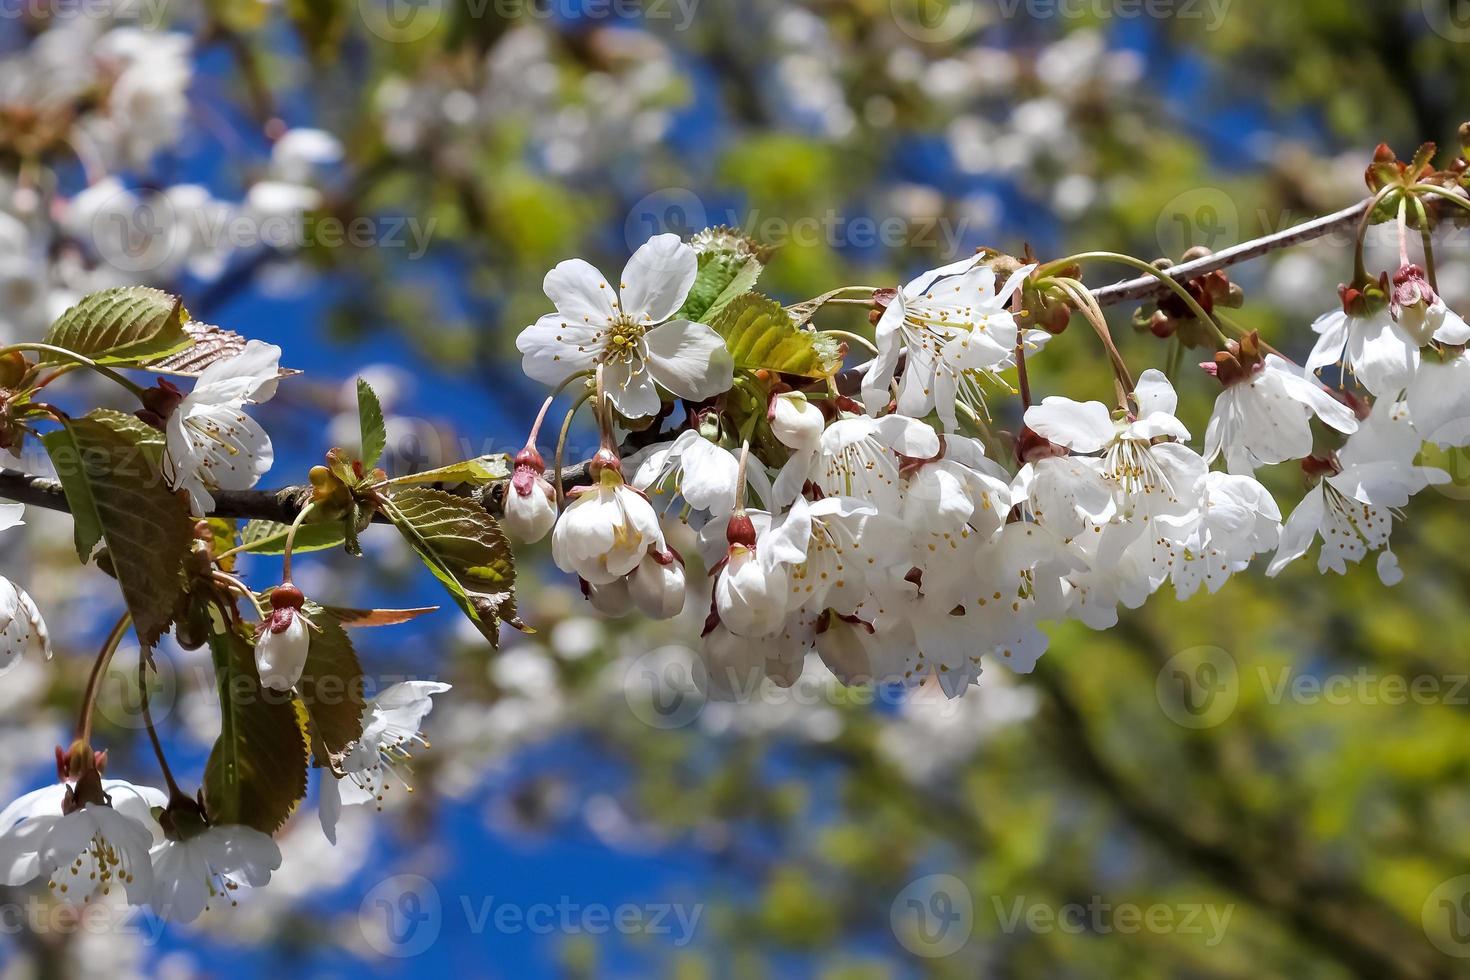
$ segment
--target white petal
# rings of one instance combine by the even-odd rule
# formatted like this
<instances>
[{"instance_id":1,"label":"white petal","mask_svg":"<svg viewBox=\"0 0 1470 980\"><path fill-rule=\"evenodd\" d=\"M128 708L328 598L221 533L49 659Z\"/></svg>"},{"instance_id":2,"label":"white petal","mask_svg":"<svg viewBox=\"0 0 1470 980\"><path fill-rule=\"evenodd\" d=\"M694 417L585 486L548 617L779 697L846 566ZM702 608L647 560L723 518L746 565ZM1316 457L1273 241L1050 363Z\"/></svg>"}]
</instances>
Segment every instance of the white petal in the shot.
<instances>
[{"instance_id":1,"label":"white petal","mask_svg":"<svg viewBox=\"0 0 1470 980\"><path fill-rule=\"evenodd\" d=\"M648 369L656 381L678 397L696 401L708 399L729 390L733 382L733 360L720 336L709 326L684 320L675 320L664 324L648 332L645 338L648 350Z\"/></svg>"},{"instance_id":2,"label":"white petal","mask_svg":"<svg viewBox=\"0 0 1470 980\"><path fill-rule=\"evenodd\" d=\"M631 373L631 361L612 361L604 367L604 382L608 398L622 415L632 420L657 414L662 406L662 401L654 385L653 380L647 367L640 367L636 373Z\"/></svg>"},{"instance_id":3,"label":"white petal","mask_svg":"<svg viewBox=\"0 0 1470 980\"><path fill-rule=\"evenodd\" d=\"M1093 401L1082 403L1063 396L1049 396L1039 405L1034 405L1025 412L1026 425L1047 440L1075 452L1085 454L1099 451L1113 440L1116 430L1109 411L1102 403Z\"/></svg>"},{"instance_id":4,"label":"white petal","mask_svg":"<svg viewBox=\"0 0 1470 980\"><path fill-rule=\"evenodd\" d=\"M1288 564L1303 555L1311 545L1321 526L1325 515L1325 507L1322 488L1320 484L1307 494L1285 523L1277 552L1267 570L1267 576L1274 577Z\"/></svg>"},{"instance_id":5,"label":"white petal","mask_svg":"<svg viewBox=\"0 0 1470 980\"><path fill-rule=\"evenodd\" d=\"M565 320L577 323L605 324L614 316L617 300L616 293L600 272L584 260L572 259L560 263L546 275L543 286L545 294Z\"/></svg>"},{"instance_id":6,"label":"white petal","mask_svg":"<svg viewBox=\"0 0 1470 980\"><path fill-rule=\"evenodd\" d=\"M213 362L200 375L193 390L186 398L186 403L230 404L238 405L247 400L266 401L274 394L279 374L280 347L252 339L242 352L230 358Z\"/></svg>"},{"instance_id":7,"label":"white petal","mask_svg":"<svg viewBox=\"0 0 1470 980\"><path fill-rule=\"evenodd\" d=\"M683 305L698 274L698 259L694 249L672 233L654 237L637 250L626 265L622 278L621 297L623 312L638 322L649 324L661 323L673 316Z\"/></svg>"},{"instance_id":8,"label":"white petal","mask_svg":"<svg viewBox=\"0 0 1470 980\"><path fill-rule=\"evenodd\" d=\"M1144 417L1157 413L1172 416L1176 415L1178 399L1175 390L1164 372L1151 368L1146 370L1138 377L1133 394L1139 417Z\"/></svg>"},{"instance_id":9,"label":"white petal","mask_svg":"<svg viewBox=\"0 0 1470 980\"><path fill-rule=\"evenodd\" d=\"M574 373L592 368L599 350L597 345L597 332L607 325L606 319L591 325L571 320L561 313L553 313L542 317L534 324L525 328L517 338L517 349L523 353L522 370L527 376L543 384L557 385Z\"/></svg>"}]
</instances>

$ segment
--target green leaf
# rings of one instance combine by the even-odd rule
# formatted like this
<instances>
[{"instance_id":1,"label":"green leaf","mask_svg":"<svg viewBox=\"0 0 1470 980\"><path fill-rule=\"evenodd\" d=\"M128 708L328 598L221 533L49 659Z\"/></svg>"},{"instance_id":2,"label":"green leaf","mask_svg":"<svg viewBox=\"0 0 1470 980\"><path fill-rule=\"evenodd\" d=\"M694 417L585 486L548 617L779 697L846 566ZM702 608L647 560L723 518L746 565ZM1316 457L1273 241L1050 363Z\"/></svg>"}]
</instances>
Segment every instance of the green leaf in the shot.
<instances>
[{"instance_id":1,"label":"green leaf","mask_svg":"<svg viewBox=\"0 0 1470 980\"><path fill-rule=\"evenodd\" d=\"M152 647L170 626L185 584L185 564L191 553L193 524L185 497L168 489L160 470L164 436L131 416L99 410L42 437L74 515L76 552L84 563L91 560L100 542L106 545L112 572L117 578L142 645Z\"/></svg>"},{"instance_id":2,"label":"green leaf","mask_svg":"<svg viewBox=\"0 0 1470 980\"><path fill-rule=\"evenodd\" d=\"M83 355L103 364L114 365L136 364L161 357L188 347L193 341L185 326L188 316L177 297L149 287L120 287L89 294L56 319L43 342ZM60 360L55 354L46 360Z\"/></svg>"},{"instance_id":3,"label":"green leaf","mask_svg":"<svg viewBox=\"0 0 1470 980\"><path fill-rule=\"evenodd\" d=\"M279 522L258 519L247 522L240 534L240 541L243 551L263 555L282 555L290 526ZM331 520L320 523L305 523L298 529L293 548L295 554L320 551L342 546L347 537L343 520Z\"/></svg>"},{"instance_id":4,"label":"green leaf","mask_svg":"<svg viewBox=\"0 0 1470 980\"><path fill-rule=\"evenodd\" d=\"M376 466L386 446L387 438L383 411L379 400L372 388L364 379L357 378L357 396L361 438L361 460L366 470Z\"/></svg>"},{"instance_id":5,"label":"green leaf","mask_svg":"<svg viewBox=\"0 0 1470 980\"><path fill-rule=\"evenodd\" d=\"M715 305L722 299L729 300L752 289L762 269L759 246L734 229L719 227L705 230L696 235L691 243L698 255L698 273L684 305L676 315L680 318L709 323L715 311ZM732 288L736 290L732 296L726 297Z\"/></svg>"},{"instance_id":6,"label":"green leaf","mask_svg":"<svg viewBox=\"0 0 1470 980\"><path fill-rule=\"evenodd\" d=\"M710 323L715 319L736 299L751 292L757 283L763 270L763 263L757 258L750 258L718 297L714 301L701 317L701 322Z\"/></svg>"},{"instance_id":7,"label":"green leaf","mask_svg":"<svg viewBox=\"0 0 1470 980\"><path fill-rule=\"evenodd\" d=\"M272 835L282 826L306 792L307 747L307 710L292 694L264 689L259 680L251 644L234 632L217 627L209 636L221 707L221 730L205 767L203 785L204 800L211 822L241 824Z\"/></svg>"},{"instance_id":8,"label":"green leaf","mask_svg":"<svg viewBox=\"0 0 1470 980\"><path fill-rule=\"evenodd\" d=\"M737 369L754 370L762 369L813 378L824 378L834 374L841 364L840 345L830 339L798 327L778 302L761 294L748 293L733 300L710 324L724 339Z\"/></svg>"},{"instance_id":9,"label":"green leaf","mask_svg":"<svg viewBox=\"0 0 1470 980\"><path fill-rule=\"evenodd\" d=\"M349 748L363 735L362 720L366 701L363 671L350 639L337 615L331 610L308 603L305 611L317 629L312 630L305 668L296 688L310 720L314 737L313 746L327 754L327 759L317 759L318 765L327 762L338 769Z\"/></svg>"},{"instance_id":10,"label":"green leaf","mask_svg":"<svg viewBox=\"0 0 1470 980\"><path fill-rule=\"evenodd\" d=\"M407 541L492 645L498 647L500 621L517 624L514 593L515 571L511 549L497 522L481 507L469 499L428 488L411 487L394 490L384 511Z\"/></svg>"},{"instance_id":11,"label":"green leaf","mask_svg":"<svg viewBox=\"0 0 1470 980\"><path fill-rule=\"evenodd\" d=\"M388 481L389 485L396 487L432 484L451 486L467 484L479 486L509 478L511 471L511 458L507 453L484 456L413 474L396 477Z\"/></svg>"}]
</instances>

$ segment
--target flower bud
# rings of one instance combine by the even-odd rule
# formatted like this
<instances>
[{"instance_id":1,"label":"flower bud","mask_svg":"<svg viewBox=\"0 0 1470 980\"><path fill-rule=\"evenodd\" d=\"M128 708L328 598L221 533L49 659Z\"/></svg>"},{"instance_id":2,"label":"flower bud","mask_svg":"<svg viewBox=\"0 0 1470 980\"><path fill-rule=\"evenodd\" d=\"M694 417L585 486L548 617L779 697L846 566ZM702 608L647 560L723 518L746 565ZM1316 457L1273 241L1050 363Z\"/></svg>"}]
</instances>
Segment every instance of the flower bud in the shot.
<instances>
[{"instance_id":1,"label":"flower bud","mask_svg":"<svg viewBox=\"0 0 1470 980\"><path fill-rule=\"evenodd\" d=\"M537 542L546 536L555 524L557 514L553 487L533 464L518 462L514 475L504 497L502 523L507 531L514 539L527 544Z\"/></svg>"},{"instance_id":2,"label":"flower bud","mask_svg":"<svg viewBox=\"0 0 1470 980\"><path fill-rule=\"evenodd\" d=\"M791 449L813 449L819 444L824 428L825 421L821 411L798 392L786 392L772 398L770 404L770 424L772 432L781 443Z\"/></svg>"},{"instance_id":3,"label":"flower bud","mask_svg":"<svg viewBox=\"0 0 1470 980\"><path fill-rule=\"evenodd\" d=\"M627 578L620 578L608 583L595 586L583 579L582 588L585 596L596 610L606 616L613 618L618 618L626 615L632 611L634 605Z\"/></svg>"},{"instance_id":4,"label":"flower bud","mask_svg":"<svg viewBox=\"0 0 1470 980\"><path fill-rule=\"evenodd\" d=\"M294 687L303 674L309 647L308 627L300 612L305 599L300 590L290 583L286 583L272 590L270 597L272 612L266 622L261 625L255 648L256 666L262 685L272 690L287 691Z\"/></svg>"},{"instance_id":5,"label":"flower bud","mask_svg":"<svg viewBox=\"0 0 1470 980\"><path fill-rule=\"evenodd\" d=\"M632 602L645 615L654 619L670 619L682 612L686 599L686 578L683 564L674 553L657 554L650 552L627 580Z\"/></svg>"},{"instance_id":6,"label":"flower bud","mask_svg":"<svg viewBox=\"0 0 1470 980\"><path fill-rule=\"evenodd\" d=\"M848 685L867 683L875 679L867 637L873 628L862 622L854 623L829 611L824 614L815 637L815 646L824 663L840 681Z\"/></svg>"},{"instance_id":7,"label":"flower bud","mask_svg":"<svg viewBox=\"0 0 1470 980\"><path fill-rule=\"evenodd\" d=\"M748 702L759 689L766 675L766 659L760 643L754 642L734 634L723 626L717 626L704 637L700 652L705 670L705 684L708 696L715 701L736 702Z\"/></svg>"}]
</instances>

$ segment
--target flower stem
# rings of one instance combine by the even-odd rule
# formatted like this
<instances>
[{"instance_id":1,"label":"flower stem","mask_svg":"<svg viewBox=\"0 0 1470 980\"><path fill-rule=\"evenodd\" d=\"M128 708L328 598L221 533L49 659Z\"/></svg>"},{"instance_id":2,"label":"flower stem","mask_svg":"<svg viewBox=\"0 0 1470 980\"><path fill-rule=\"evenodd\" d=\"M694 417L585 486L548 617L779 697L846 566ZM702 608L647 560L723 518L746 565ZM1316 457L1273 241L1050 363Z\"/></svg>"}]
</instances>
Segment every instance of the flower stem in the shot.
<instances>
[{"instance_id":1,"label":"flower stem","mask_svg":"<svg viewBox=\"0 0 1470 980\"><path fill-rule=\"evenodd\" d=\"M1092 301L1091 296L1084 285L1076 280L1064 277L1054 277L1050 281L1060 287L1095 331L1109 356L1112 365L1119 408L1126 412L1128 408L1127 394L1133 390L1134 383L1126 362L1117 348L1103 314Z\"/></svg>"},{"instance_id":2,"label":"flower stem","mask_svg":"<svg viewBox=\"0 0 1470 980\"><path fill-rule=\"evenodd\" d=\"M145 389L111 368L101 365L91 359L63 348L41 343L28 342L8 345L0 349L0 355L7 353L21 351L31 351L51 354L63 357L79 365L90 369L122 386L141 401Z\"/></svg>"},{"instance_id":3,"label":"flower stem","mask_svg":"<svg viewBox=\"0 0 1470 980\"><path fill-rule=\"evenodd\" d=\"M1408 197L1402 196L1399 200L1397 215L1397 225L1399 245L1399 254L1400 268L1409 265L1407 213Z\"/></svg>"},{"instance_id":4,"label":"flower stem","mask_svg":"<svg viewBox=\"0 0 1470 980\"><path fill-rule=\"evenodd\" d=\"M124 612L107 636L93 664L83 696L81 709L76 728L76 739L90 744L92 730L92 723L96 700L100 690L101 679L132 622L131 612Z\"/></svg>"},{"instance_id":5,"label":"flower stem","mask_svg":"<svg viewBox=\"0 0 1470 980\"><path fill-rule=\"evenodd\" d=\"M554 484L558 508L564 505L565 497L563 482L563 468L565 447L571 425L578 410L590 399L594 397L592 391L585 391L576 398L565 416L559 435L554 458Z\"/></svg>"},{"instance_id":6,"label":"flower stem","mask_svg":"<svg viewBox=\"0 0 1470 980\"><path fill-rule=\"evenodd\" d=\"M543 403L529 434L526 445L530 448L535 448L540 430L552 404L574 381L588 377L593 373L589 371L580 371L572 374L556 387L552 391Z\"/></svg>"},{"instance_id":7,"label":"flower stem","mask_svg":"<svg viewBox=\"0 0 1470 980\"><path fill-rule=\"evenodd\" d=\"M1025 356L1024 340L1018 332L1014 355L1016 362L1018 377L1018 388L1024 410L1032 405L1028 373Z\"/></svg>"},{"instance_id":8,"label":"flower stem","mask_svg":"<svg viewBox=\"0 0 1470 980\"><path fill-rule=\"evenodd\" d=\"M316 505L316 501L310 501L299 511L288 530L283 551L283 560L282 579L283 583L292 583L292 563L294 544L297 532Z\"/></svg>"},{"instance_id":9,"label":"flower stem","mask_svg":"<svg viewBox=\"0 0 1470 980\"><path fill-rule=\"evenodd\" d=\"M1200 305L1182 284L1150 263L1125 254L1107 251L1089 251L1049 263L1047 267L1093 260L1109 261L1135 268L1157 279L1179 297L1195 317L1211 328L1221 342L1226 342L1225 336L1213 319Z\"/></svg>"},{"instance_id":10,"label":"flower stem","mask_svg":"<svg viewBox=\"0 0 1470 980\"><path fill-rule=\"evenodd\" d=\"M1380 203L1392 192L1399 189L1390 185L1382 188L1371 198L1359 221L1355 245L1355 264L1354 268L1355 282L1359 284L1368 281L1364 251L1367 232L1372 222L1372 218Z\"/></svg>"},{"instance_id":11,"label":"flower stem","mask_svg":"<svg viewBox=\"0 0 1470 980\"><path fill-rule=\"evenodd\" d=\"M168 763L151 714L148 687L147 669L149 657L146 648L140 648L138 677L140 705L147 732L172 800L181 797L187 798L178 785Z\"/></svg>"},{"instance_id":12,"label":"flower stem","mask_svg":"<svg viewBox=\"0 0 1470 980\"><path fill-rule=\"evenodd\" d=\"M745 511L746 487L746 473L750 450L750 439L748 435L743 438L737 473L737 479L735 513L743 515Z\"/></svg>"},{"instance_id":13,"label":"flower stem","mask_svg":"<svg viewBox=\"0 0 1470 980\"><path fill-rule=\"evenodd\" d=\"M1418 197L1414 197L1413 202L1420 225L1421 237L1421 245L1424 256L1426 273L1430 287L1438 293L1436 266L1432 235L1427 209Z\"/></svg>"}]
</instances>

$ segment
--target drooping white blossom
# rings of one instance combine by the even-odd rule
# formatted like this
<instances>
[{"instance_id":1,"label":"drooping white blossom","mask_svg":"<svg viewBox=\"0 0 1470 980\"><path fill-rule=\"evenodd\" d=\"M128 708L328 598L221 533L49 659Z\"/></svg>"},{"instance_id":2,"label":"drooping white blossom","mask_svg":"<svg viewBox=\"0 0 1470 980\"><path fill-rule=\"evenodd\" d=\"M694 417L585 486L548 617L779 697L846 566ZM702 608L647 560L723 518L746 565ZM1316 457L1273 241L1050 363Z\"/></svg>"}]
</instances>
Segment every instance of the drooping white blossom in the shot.
<instances>
[{"instance_id":1,"label":"drooping white blossom","mask_svg":"<svg viewBox=\"0 0 1470 980\"><path fill-rule=\"evenodd\" d=\"M166 804L168 798L158 790L120 780L94 780L102 799L81 799L72 784L59 783L28 793L0 811L0 883L18 887L44 875L57 899L79 904L98 894L108 897L119 886L133 905L148 901L154 880L150 852L157 828L149 809ZM95 790L83 792L84 797L96 795Z\"/></svg>"},{"instance_id":2,"label":"drooping white blossom","mask_svg":"<svg viewBox=\"0 0 1470 980\"><path fill-rule=\"evenodd\" d=\"M903 354L906 358L898 390L897 412L916 419L936 410L947 431L957 430L957 403L976 413L984 412L980 381L998 371L1012 358L1017 342L1017 325L1007 305L1034 265L1015 270L997 291L995 270L978 255L929 272L911 281L892 297L875 330L878 353L863 379L863 400L870 413L877 415L890 400L889 390Z\"/></svg>"},{"instance_id":3,"label":"drooping white blossom","mask_svg":"<svg viewBox=\"0 0 1470 980\"><path fill-rule=\"evenodd\" d=\"M632 572L650 550L665 551L666 547L656 510L640 492L624 484L620 476L607 472L594 484L576 495L557 521L552 534L553 561L564 571L576 574L594 586L605 586Z\"/></svg>"},{"instance_id":4,"label":"drooping white blossom","mask_svg":"<svg viewBox=\"0 0 1470 980\"><path fill-rule=\"evenodd\" d=\"M1223 455L1231 473L1250 475L1259 467L1307 457L1312 453L1313 443L1310 421L1314 416L1338 432L1349 434L1357 430L1357 420L1351 409L1335 398L1319 383L1276 354L1269 354L1242 380L1230 379L1217 399L1206 433L1206 457L1211 460Z\"/></svg>"},{"instance_id":5,"label":"drooping white blossom","mask_svg":"<svg viewBox=\"0 0 1470 980\"><path fill-rule=\"evenodd\" d=\"M260 888L269 883L272 872L280 868L282 859L279 847L271 837L255 829L238 825L212 825L182 839L166 839L152 848L153 884L148 901L154 912L167 920L186 923L194 921L214 903L236 903L231 893L242 884Z\"/></svg>"},{"instance_id":6,"label":"drooping white blossom","mask_svg":"<svg viewBox=\"0 0 1470 980\"><path fill-rule=\"evenodd\" d=\"M166 427L169 477L176 488L188 489L195 514L205 515L214 507L214 490L243 490L252 487L272 466L274 455L269 437L258 423L240 409L248 402L265 402L274 395L279 377L280 347L252 340L239 355L209 364L191 390L168 416Z\"/></svg>"},{"instance_id":7,"label":"drooping white blossom","mask_svg":"<svg viewBox=\"0 0 1470 980\"><path fill-rule=\"evenodd\" d=\"M363 735L351 748L341 763L342 777L338 778L329 770L321 770L319 818L325 835L335 845L342 806L376 803L380 809L391 780L408 787L403 771L415 748L428 745L421 730L422 723L433 707L432 696L450 691L450 685L438 682L409 681L391 685L370 701L363 711Z\"/></svg>"},{"instance_id":8,"label":"drooping white blossom","mask_svg":"<svg viewBox=\"0 0 1470 980\"><path fill-rule=\"evenodd\" d=\"M1396 510L1408 504L1410 497L1430 485L1449 482L1449 474L1437 468L1418 466L1413 462L1421 442L1403 406L1384 399L1375 406L1370 416L1326 466L1328 471L1294 509L1281 531L1280 546L1266 574L1273 576L1306 552L1319 535L1322 541L1318 564L1319 571L1345 574L1347 564L1360 562L1370 552L1378 552L1377 569L1384 584L1395 585L1403 576L1389 544Z\"/></svg>"}]
</instances>

